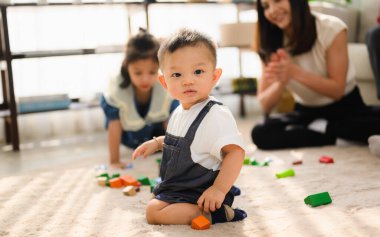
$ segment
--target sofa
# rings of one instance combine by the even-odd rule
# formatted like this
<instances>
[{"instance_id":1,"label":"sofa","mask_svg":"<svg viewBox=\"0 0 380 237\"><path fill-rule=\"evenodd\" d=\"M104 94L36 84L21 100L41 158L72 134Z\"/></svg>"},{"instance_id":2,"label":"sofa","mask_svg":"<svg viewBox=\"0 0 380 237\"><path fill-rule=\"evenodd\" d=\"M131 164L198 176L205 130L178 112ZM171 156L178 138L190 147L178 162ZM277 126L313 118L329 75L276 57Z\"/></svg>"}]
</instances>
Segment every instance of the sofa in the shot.
<instances>
[{"instance_id":1,"label":"sofa","mask_svg":"<svg viewBox=\"0 0 380 237\"><path fill-rule=\"evenodd\" d=\"M366 104L371 105L380 105L380 101L377 97L376 84L373 72L370 64L368 51L366 45L363 43L349 43L348 48L349 60L354 66L356 74L356 77L362 97Z\"/></svg>"}]
</instances>

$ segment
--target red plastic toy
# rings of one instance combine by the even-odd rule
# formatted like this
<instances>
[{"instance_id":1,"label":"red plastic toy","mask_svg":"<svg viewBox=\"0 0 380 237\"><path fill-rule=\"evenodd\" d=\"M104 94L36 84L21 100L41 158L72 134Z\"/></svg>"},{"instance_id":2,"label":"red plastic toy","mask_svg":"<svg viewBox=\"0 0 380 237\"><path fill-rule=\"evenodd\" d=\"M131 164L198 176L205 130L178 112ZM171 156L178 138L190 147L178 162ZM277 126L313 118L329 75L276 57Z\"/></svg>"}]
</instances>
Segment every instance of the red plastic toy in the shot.
<instances>
[{"instance_id":1,"label":"red plastic toy","mask_svg":"<svg viewBox=\"0 0 380 237\"><path fill-rule=\"evenodd\" d=\"M321 158L320 156L319 162L322 163L334 163L334 162L333 158L332 158L328 156L322 156Z\"/></svg>"}]
</instances>

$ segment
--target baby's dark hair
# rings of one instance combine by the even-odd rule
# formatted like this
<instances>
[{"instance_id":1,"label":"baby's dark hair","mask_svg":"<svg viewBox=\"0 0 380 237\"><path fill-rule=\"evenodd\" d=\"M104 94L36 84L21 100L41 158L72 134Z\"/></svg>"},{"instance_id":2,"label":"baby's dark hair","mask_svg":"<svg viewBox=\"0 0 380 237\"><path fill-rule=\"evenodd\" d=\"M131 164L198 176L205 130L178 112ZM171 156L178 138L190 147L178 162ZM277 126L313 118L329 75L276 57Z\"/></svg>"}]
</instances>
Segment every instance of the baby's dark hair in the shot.
<instances>
[{"instance_id":1,"label":"baby's dark hair","mask_svg":"<svg viewBox=\"0 0 380 237\"><path fill-rule=\"evenodd\" d=\"M125 88L129 86L131 82L130 76L127 68L129 64L142 59L149 59L149 58L158 63L157 52L159 48L159 42L154 36L150 34L144 29L140 28L138 34L130 38L126 46L126 51L124 60L121 69L121 74L124 80L120 84L120 88Z\"/></svg>"},{"instance_id":2,"label":"baby's dark hair","mask_svg":"<svg viewBox=\"0 0 380 237\"><path fill-rule=\"evenodd\" d=\"M214 65L218 64L217 63L217 58L216 49L217 47L214 41L206 35L194 30L183 28L178 31L170 37L165 40L161 45L158 52L158 59L160 64L161 70L166 53L173 53L177 50L189 46L195 46L202 45L206 46L209 50L211 54Z\"/></svg>"}]
</instances>

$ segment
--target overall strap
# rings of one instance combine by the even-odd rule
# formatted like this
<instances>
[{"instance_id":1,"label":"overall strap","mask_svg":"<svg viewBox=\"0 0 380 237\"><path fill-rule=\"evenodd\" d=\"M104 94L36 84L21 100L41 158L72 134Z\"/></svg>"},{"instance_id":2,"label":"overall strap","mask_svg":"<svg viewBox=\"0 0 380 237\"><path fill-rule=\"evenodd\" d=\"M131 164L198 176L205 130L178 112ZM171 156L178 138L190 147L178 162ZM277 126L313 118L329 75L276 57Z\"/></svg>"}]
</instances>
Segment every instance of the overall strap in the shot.
<instances>
[{"instance_id":1,"label":"overall strap","mask_svg":"<svg viewBox=\"0 0 380 237\"><path fill-rule=\"evenodd\" d=\"M203 108L197 116L189 128L185 136L185 139L191 144L194 138L196 132L199 126L203 119L209 111L213 105L217 104L222 105L222 103L216 101L210 100Z\"/></svg>"}]
</instances>

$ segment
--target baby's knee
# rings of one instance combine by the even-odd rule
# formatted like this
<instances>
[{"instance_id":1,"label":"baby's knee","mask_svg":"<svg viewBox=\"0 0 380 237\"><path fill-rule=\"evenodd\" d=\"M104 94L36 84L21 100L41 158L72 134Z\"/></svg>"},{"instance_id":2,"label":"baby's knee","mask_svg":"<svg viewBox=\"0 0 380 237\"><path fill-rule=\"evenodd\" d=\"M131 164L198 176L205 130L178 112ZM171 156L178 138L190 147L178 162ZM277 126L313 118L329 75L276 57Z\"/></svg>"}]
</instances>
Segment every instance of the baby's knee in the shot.
<instances>
[{"instance_id":1,"label":"baby's knee","mask_svg":"<svg viewBox=\"0 0 380 237\"><path fill-rule=\"evenodd\" d=\"M154 206L149 203L146 208L146 219L148 224L157 224L156 221L155 216L157 211L156 210L154 207Z\"/></svg>"},{"instance_id":2,"label":"baby's knee","mask_svg":"<svg viewBox=\"0 0 380 237\"><path fill-rule=\"evenodd\" d=\"M159 201L155 199L152 199L148 204L146 208L146 219L148 224L153 224L151 225L160 224L158 216L160 211L163 207L163 202Z\"/></svg>"},{"instance_id":3,"label":"baby's knee","mask_svg":"<svg viewBox=\"0 0 380 237\"><path fill-rule=\"evenodd\" d=\"M155 225L158 224L155 219L153 215L150 213L146 212L146 219L147 223L151 225Z\"/></svg>"}]
</instances>

